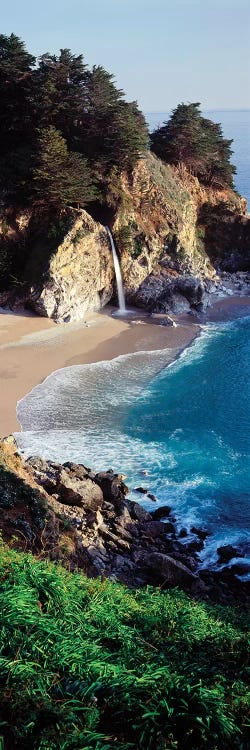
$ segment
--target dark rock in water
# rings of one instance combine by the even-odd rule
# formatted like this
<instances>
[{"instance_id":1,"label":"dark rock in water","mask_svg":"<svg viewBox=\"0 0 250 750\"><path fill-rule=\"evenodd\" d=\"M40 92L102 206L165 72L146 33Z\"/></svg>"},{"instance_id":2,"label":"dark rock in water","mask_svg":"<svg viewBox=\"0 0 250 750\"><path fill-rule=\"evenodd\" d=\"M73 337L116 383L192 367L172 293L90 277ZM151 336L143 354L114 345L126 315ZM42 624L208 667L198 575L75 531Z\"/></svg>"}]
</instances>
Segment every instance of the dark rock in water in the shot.
<instances>
[{"instance_id":1,"label":"dark rock in water","mask_svg":"<svg viewBox=\"0 0 250 750\"><path fill-rule=\"evenodd\" d=\"M207 530L198 528L194 526L190 529L191 533L192 533L196 535L199 539L204 540L206 539L209 534L209 533Z\"/></svg>"},{"instance_id":2,"label":"dark rock in water","mask_svg":"<svg viewBox=\"0 0 250 750\"><path fill-rule=\"evenodd\" d=\"M159 520L168 517L171 511L171 507L169 506L162 506L151 512L152 517L156 520Z\"/></svg>"},{"instance_id":3,"label":"dark rock in water","mask_svg":"<svg viewBox=\"0 0 250 750\"><path fill-rule=\"evenodd\" d=\"M242 561L237 562L231 566L231 570L235 576L244 576L250 573L250 565L249 560L244 561L244 559L242 559Z\"/></svg>"},{"instance_id":4,"label":"dark rock in water","mask_svg":"<svg viewBox=\"0 0 250 750\"><path fill-rule=\"evenodd\" d=\"M156 496L152 493L148 492L147 495L153 502L156 502L157 500Z\"/></svg>"},{"instance_id":5,"label":"dark rock in water","mask_svg":"<svg viewBox=\"0 0 250 750\"><path fill-rule=\"evenodd\" d=\"M181 529L178 536L180 537L178 538L184 538L188 536L188 533L186 529L184 528L182 529Z\"/></svg>"},{"instance_id":6,"label":"dark rock in water","mask_svg":"<svg viewBox=\"0 0 250 750\"><path fill-rule=\"evenodd\" d=\"M136 488L135 487L134 491L142 494L147 494L148 492L149 491L145 488L140 486Z\"/></svg>"},{"instance_id":7,"label":"dark rock in water","mask_svg":"<svg viewBox=\"0 0 250 750\"><path fill-rule=\"evenodd\" d=\"M201 540L195 540L186 545L186 548L187 550L192 553L194 552L198 552L202 550L204 546L204 542Z\"/></svg>"},{"instance_id":8,"label":"dark rock in water","mask_svg":"<svg viewBox=\"0 0 250 750\"><path fill-rule=\"evenodd\" d=\"M231 545L223 545L217 549L217 552L219 556L220 560L221 563L225 563L229 562L232 558L237 557L242 557L244 556L240 554L240 550L236 548Z\"/></svg>"},{"instance_id":9,"label":"dark rock in water","mask_svg":"<svg viewBox=\"0 0 250 750\"><path fill-rule=\"evenodd\" d=\"M175 534L175 528L174 524L168 521L166 522L162 521L164 522L165 533L168 534Z\"/></svg>"}]
</instances>

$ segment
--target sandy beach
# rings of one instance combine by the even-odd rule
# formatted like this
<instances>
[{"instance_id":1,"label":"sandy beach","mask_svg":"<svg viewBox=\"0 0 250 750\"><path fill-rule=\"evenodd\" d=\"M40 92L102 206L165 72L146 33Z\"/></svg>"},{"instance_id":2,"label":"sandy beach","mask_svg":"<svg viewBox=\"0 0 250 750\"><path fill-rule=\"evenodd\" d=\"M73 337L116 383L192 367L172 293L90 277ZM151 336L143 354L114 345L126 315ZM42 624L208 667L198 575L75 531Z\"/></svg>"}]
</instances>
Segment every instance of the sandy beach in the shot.
<instances>
[{"instance_id":1,"label":"sandy beach","mask_svg":"<svg viewBox=\"0 0 250 750\"><path fill-rule=\"evenodd\" d=\"M180 321L178 327L161 326L146 320L132 322L111 317L112 308L105 308L105 312L88 314L84 321L64 324L57 324L51 320L25 313L15 314L0 310L0 437L4 437L12 432L21 429L16 417L16 403L53 371L70 365L90 363L114 358L120 355L139 351L166 348L173 349L173 360L182 349L189 345L199 330L196 320L186 316L187 320Z\"/></svg>"},{"instance_id":2,"label":"sandy beach","mask_svg":"<svg viewBox=\"0 0 250 750\"><path fill-rule=\"evenodd\" d=\"M213 306L198 318L187 314L173 317L178 323L177 327L158 325L157 317L153 322L146 318L131 321L112 317L113 308L109 307L99 313L89 313L83 321L58 325L52 320L36 316L26 312L15 314L0 309L0 438L21 429L16 417L16 403L54 370L73 365L84 364L111 359L123 354L127 354L139 351L150 351L169 348L174 359L182 349L190 344L199 331L199 325L207 321L222 321L241 313L243 308L249 309L250 297L233 297L222 299L215 299Z\"/></svg>"}]
</instances>

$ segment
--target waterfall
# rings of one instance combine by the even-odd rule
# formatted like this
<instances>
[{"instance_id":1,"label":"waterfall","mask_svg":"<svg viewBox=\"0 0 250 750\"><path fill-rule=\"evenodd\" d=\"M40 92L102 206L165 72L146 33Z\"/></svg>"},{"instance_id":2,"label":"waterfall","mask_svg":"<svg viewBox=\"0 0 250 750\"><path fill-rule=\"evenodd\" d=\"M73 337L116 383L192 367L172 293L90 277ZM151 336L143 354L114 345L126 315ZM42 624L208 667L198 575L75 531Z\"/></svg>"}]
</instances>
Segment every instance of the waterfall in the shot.
<instances>
[{"instance_id":1,"label":"waterfall","mask_svg":"<svg viewBox=\"0 0 250 750\"><path fill-rule=\"evenodd\" d=\"M123 287L120 265L116 250L112 234L108 226L106 228L109 237L112 250L114 266L116 278L119 307L119 312L123 315L126 311L125 297Z\"/></svg>"}]
</instances>

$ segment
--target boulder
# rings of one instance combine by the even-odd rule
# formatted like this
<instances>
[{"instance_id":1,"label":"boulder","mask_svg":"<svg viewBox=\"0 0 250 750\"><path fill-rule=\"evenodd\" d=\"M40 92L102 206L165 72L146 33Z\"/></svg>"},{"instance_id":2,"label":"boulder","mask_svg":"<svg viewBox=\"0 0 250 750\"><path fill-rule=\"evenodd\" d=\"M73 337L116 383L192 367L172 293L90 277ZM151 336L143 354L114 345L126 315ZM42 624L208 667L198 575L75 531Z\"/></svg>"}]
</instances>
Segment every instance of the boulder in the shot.
<instances>
[{"instance_id":1,"label":"boulder","mask_svg":"<svg viewBox=\"0 0 250 750\"><path fill-rule=\"evenodd\" d=\"M194 526L190 529L191 533L192 533L196 535L199 539L204 541L207 537L209 534L209 532L205 529L198 528Z\"/></svg>"},{"instance_id":2,"label":"boulder","mask_svg":"<svg viewBox=\"0 0 250 750\"><path fill-rule=\"evenodd\" d=\"M163 585L167 588L173 586L178 586L191 587L195 584L196 585L199 579L184 565L168 555L157 552L151 552L147 553L138 551L135 556L137 565L147 570L150 575L151 582Z\"/></svg>"},{"instance_id":3,"label":"boulder","mask_svg":"<svg viewBox=\"0 0 250 750\"><path fill-rule=\"evenodd\" d=\"M171 507L169 506L162 506L151 512L152 517L156 520L160 520L164 518L168 517L171 511Z\"/></svg>"},{"instance_id":4,"label":"boulder","mask_svg":"<svg viewBox=\"0 0 250 750\"><path fill-rule=\"evenodd\" d=\"M70 475L63 467L58 475L57 489L57 493L61 502L67 505L82 506L86 509L96 510L102 506L103 500L103 494L101 488L90 479L89 478L79 479L78 477Z\"/></svg>"},{"instance_id":5,"label":"boulder","mask_svg":"<svg viewBox=\"0 0 250 750\"><path fill-rule=\"evenodd\" d=\"M110 502L114 505L115 509L118 513L121 513L124 507L125 496L128 492L128 489L122 480L120 475L114 474L112 470L106 472L101 472L95 475L95 481L97 485L101 488L105 502Z\"/></svg>"},{"instance_id":6,"label":"boulder","mask_svg":"<svg viewBox=\"0 0 250 750\"><path fill-rule=\"evenodd\" d=\"M178 292L189 301L190 306L195 306L199 305L202 301L203 296L204 292L204 287L200 279L194 276L188 275L190 276L181 276L177 279L176 279L174 288Z\"/></svg>"},{"instance_id":7,"label":"boulder","mask_svg":"<svg viewBox=\"0 0 250 750\"><path fill-rule=\"evenodd\" d=\"M159 322L159 315L165 316L161 321L168 325L174 322L165 315L171 311L177 314L190 311L190 307L196 307L200 305L205 294L204 286L199 278L192 275L178 275L177 278L172 276L164 269L157 269L146 277L146 278L139 286L134 296L134 300L135 304L150 311L153 316L157 314Z\"/></svg>"},{"instance_id":8,"label":"boulder","mask_svg":"<svg viewBox=\"0 0 250 750\"><path fill-rule=\"evenodd\" d=\"M217 549L217 552L221 563L225 563L229 562L232 558L240 556L239 551L239 550L231 545L223 545Z\"/></svg>"},{"instance_id":9,"label":"boulder","mask_svg":"<svg viewBox=\"0 0 250 750\"><path fill-rule=\"evenodd\" d=\"M101 507L103 502L103 494L100 488L89 475L88 471L84 466L71 463L66 463L62 466L53 462L47 462L38 458L31 458L28 463L34 470L37 481L46 491L50 495L56 495L59 502L66 505L83 507L94 511Z\"/></svg>"}]
</instances>

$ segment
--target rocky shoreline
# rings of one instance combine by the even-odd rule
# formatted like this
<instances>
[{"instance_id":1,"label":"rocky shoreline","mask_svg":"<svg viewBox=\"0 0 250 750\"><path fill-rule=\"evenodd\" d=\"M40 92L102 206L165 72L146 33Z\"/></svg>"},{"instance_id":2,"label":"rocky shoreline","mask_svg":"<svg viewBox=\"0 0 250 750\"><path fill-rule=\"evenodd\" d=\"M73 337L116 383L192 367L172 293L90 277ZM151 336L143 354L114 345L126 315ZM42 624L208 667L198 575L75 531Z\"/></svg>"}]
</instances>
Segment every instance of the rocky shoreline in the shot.
<instances>
[{"instance_id":1,"label":"rocky shoreline","mask_svg":"<svg viewBox=\"0 0 250 750\"><path fill-rule=\"evenodd\" d=\"M91 469L69 462L62 465L35 457L24 462L16 451L13 438L9 438L1 445L0 484L0 506L1 510L0 529L4 539L19 549L32 552L40 557L59 561L71 570L83 570L87 576L108 578L121 582L130 587L153 585L163 588L180 587L196 597L224 604L246 605L249 601L249 584L239 579L237 575L240 571L237 566L227 567L227 563L236 551L226 546L220 550L220 562L224 564L217 570L199 570L199 552L208 533L205 529L193 529L194 540L184 545L185 530L179 535L176 529L175 520L169 507L161 507L150 513L145 510L141 504L127 499L128 489L124 483L124 477L109 471L95 474Z\"/></svg>"}]
</instances>

